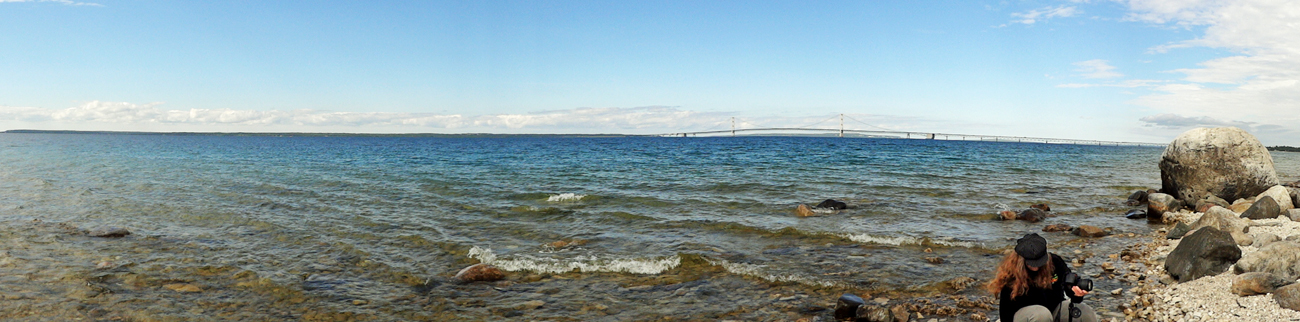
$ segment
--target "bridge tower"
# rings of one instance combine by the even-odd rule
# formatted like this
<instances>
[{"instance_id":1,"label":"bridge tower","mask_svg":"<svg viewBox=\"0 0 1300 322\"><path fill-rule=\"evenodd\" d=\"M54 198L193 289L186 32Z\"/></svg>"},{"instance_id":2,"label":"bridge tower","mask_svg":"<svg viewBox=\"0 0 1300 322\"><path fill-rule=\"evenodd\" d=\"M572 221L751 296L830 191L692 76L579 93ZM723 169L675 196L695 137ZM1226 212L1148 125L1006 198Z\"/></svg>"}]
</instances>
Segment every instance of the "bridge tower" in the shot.
<instances>
[{"instance_id":1,"label":"bridge tower","mask_svg":"<svg viewBox=\"0 0 1300 322\"><path fill-rule=\"evenodd\" d=\"M735 121L735 117L731 117L731 136L733 137L737 136L735 134L736 130Z\"/></svg>"},{"instance_id":2,"label":"bridge tower","mask_svg":"<svg viewBox=\"0 0 1300 322\"><path fill-rule=\"evenodd\" d=\"M844 115L842 112L840 115L840 124L839 137L842 138L844 137Z\"/></svg>"}]
</instances>

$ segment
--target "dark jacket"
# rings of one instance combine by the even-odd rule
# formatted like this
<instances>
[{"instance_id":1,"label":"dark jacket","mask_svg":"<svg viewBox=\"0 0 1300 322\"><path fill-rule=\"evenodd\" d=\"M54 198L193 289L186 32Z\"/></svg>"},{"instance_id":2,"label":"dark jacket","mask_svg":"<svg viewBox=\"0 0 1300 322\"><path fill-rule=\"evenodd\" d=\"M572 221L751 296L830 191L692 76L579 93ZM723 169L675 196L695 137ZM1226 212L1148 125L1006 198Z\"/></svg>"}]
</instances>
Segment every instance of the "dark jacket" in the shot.
<instances>
[{"instance_id":1,"label":"dark jacket","mask_svg":"<svg viewBox=\"0 0 1300 322\"><path fill-rule=\"evenodd\" d=\"M1050 254L1053 268L1053 283L1050 289L1037 288L1031 284L1025 294L1018 296L1013 300L1011 296L1011 286L1004 286L1000 292L999 303L999 310L1000 318L1004 321L1011 321L1018 310L1031 305L1041 305L1050 310L1055 310L1060 303L1068 296L1074 304L1082 301L1082 297L1075 297L1072 291L1068 291L1064 281L1064 276L1070 273L1071 269L1061 257L1055 254Z\"/></svg>"}]
</instances>

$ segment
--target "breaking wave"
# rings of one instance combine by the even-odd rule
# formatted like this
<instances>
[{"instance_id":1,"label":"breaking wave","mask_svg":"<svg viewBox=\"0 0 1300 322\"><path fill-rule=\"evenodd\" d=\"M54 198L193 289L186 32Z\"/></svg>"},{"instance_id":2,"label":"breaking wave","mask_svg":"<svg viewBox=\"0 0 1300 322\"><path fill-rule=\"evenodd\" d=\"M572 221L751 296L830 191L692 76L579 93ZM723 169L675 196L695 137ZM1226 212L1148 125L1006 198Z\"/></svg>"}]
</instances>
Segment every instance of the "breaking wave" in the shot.
<instances>
[{"instance_id":1,"label":"breaking wave","mask_svg":"<svg viewBox=\"0 0 1300 322\"><path fill-rule=\"evenodd\" d=\"M490 249L475 246L470 249L468 256L506 271L529 271L541 273L564 273L576 270L583 272L620 272L638 274L657 274L675 268L681 264L681 258L676 255L652 258L603 258L592 255L583 255L570 258L554 258L525 255L513 255L509 258L501 258Z\"/></svg>"},{"instance_id":2,"label":"breaking wave","mask_svg":"<svg viewBox=\"0 0 1300 322\"><path fill-rule=\"evenodd\" d=\"M571 193L561 193L563 194L553 195L547 198L547 202L570 202L579 201L587 195L583 195Z\"/></svg>"},{"instance_id":3,"label":"breaking wave","mask_svg":"<svg viewBox=\"0 0 1300 322\"><path fill-rule=\"evenodd\" d=\"M952 240L953 239L940 239L924 237L923 238L911 237L897 237L877 236L866 234L842 234L841 237L860 243L866 243L898 246L907 245L925 246L932 245L952 247L975 248L988 248L982 243Z\"/></svg>"}]
</instances>

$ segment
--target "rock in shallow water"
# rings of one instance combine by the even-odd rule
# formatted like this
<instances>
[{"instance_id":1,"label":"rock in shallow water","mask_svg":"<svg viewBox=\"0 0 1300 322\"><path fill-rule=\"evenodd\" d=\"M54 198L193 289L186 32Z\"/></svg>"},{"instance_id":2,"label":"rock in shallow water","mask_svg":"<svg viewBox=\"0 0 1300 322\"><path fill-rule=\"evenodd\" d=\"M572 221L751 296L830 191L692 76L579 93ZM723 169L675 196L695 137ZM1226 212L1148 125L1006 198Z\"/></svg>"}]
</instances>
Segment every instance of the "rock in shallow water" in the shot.
<instances>
[{"instance_id":1,"label":"rock in shallow water","mask_svg":"<svg viewBox=\"0 0 1300 322\"><path fill-rule=\"evenodd\" d=\"M124 228L116 227L100 227L90 230L87 234L88 236L95 237L102 237L113 238L124 237L131 234L131 232Z\"/></svg>"},{"instance_id":2,"label":"rock in shallow water","mask_svg":"<svg viewBox=\"0 0 1300 322\"><path fill-rule=\"evenodd\" d=\"M1099 227L1088 225L1080 225L1080 226L1072 230L1072 234L1083 237L1103 237L1107 235L1106 231Z\"/></svg>"},{"instance_id":3,"label":"rock in shallow water","mask_svg":"<svg viewBox=\"0 0 1300 322\"><path fill-rule=\"evenodd\" d=\"M480 263L464 268L457 273L454 278L459 281L463 282L486 281L494 281L499 280L505 277L504 273L497 268L491 265Z\"/></svg>"},{"instance_id":4,"label":"rock in shallow water","mask_svg":"<svg viewBox=\"0 0 1300 322\"><path fill-rule=\"evenodd\" d=\"M1129 211L1125 214L1125 218L1130 219L1142 219L1147 217L1147 213L1146 210L1138 209L1134 209Z\"/></svg>"},{"instance_id":5,"label":"rock in shallow water","mask_svg":"<svg viewBox=\"0 0 1300 322\"><path fill-rule=\"evenodd\" d=\"M1042 231L1047 232L1057 232L1068 231L1072 229L1072 227L1066 224L1054 224L1043 227Z\"/></svg>"}]
</instances>

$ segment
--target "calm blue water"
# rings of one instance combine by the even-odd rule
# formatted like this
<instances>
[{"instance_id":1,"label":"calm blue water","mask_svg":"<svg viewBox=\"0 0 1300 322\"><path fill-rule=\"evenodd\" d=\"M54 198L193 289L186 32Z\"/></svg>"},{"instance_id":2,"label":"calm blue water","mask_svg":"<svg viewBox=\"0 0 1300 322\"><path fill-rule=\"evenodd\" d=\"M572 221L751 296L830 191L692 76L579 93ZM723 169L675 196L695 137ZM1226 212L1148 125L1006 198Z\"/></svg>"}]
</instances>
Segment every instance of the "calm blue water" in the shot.
<instances>
[{"instance_id":1,"label":"calm blue water","mask_svg":"<svg viewBox=\"0 0 1300 322\"><path fill-rule=\"evenodd\" d=\"M18 134L0 134L0 216L69 222L86 227L107 224L125 226L142 235L192 239L221 246L211 260L273 275L287 275L314 262L311 254L345 246L370 259L416 275L453 273L469 257L515 271L548 272L583 271L651 275L679 265L681 255L698 255L733 272L759 279L831 286L917 287L955 276L970 275L971 267L988 267L992 260L986 255L1009 244L1008 239L1052 223L1091 224L1125 232L1147 232L1146 222L1122 219L1124 197L1133 190L1159 186L1159 148L1083 146L951 141L785 137L693 138L409 138ZM992 220L1002 208L1021 209L1036 203L1048 203L1059 216L1037 224ZM856 207L835 215L799 219L792 212L798 203L814 204L831 197ZM953 265L927 265L917 254L918 248L931 248ZM586 243L558 248L546 244L575 239ZM1048 238L1063 240L1074 237L1059 233Z\"/></svg>"}]
</instances>

